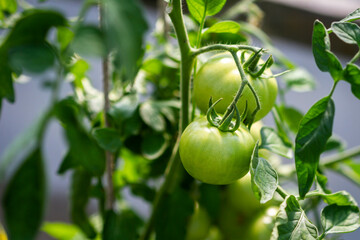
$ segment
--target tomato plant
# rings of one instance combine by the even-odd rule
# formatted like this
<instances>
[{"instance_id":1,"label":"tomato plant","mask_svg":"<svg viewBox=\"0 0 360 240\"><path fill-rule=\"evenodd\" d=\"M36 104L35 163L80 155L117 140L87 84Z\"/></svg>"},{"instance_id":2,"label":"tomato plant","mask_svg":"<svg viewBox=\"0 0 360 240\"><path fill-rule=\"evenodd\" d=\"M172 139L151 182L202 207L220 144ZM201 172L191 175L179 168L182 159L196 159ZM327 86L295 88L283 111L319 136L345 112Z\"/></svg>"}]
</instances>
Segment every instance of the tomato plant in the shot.
<instances>
[{"instance_id":1,"label":"tomato plant","mask_svg":"<svg viewBox=\"0 0 360 240\"><path fill-rule=\"evenodd\" d=\"M360 186L360 146L348 148L341 138L332 136L335 118L335 96L341 84L348 84L355 100L360 99L360 53L359 49L347 62L341 62L331 48L331 36L335 35L344 43L360 47L360 8L326 27L319 19L314 22L312 37L312 53L319 71L328 73L332 81L322 83L322 90L329 86L329 92L303 113L287 101L291 91L301 92L313 90L315 83L309 72L286 57L260 28L263 13L253 0L244 0L234 3L223 0L172 0L158 1L159 19L150 23L144 12L150 7L136 0L63 1L50 9L51 1L30 1L0 0L0 96L1 130L0 180L1 186L0 237L17 240L38 239L40 231L56 239L69 240L78 239L173 240L267 239L299 239L319 240L355 231L359 228L359 208L355 197L345 190L333 191L328 172L332 171ZM35 113L40 116L10 144L11 136L7 136L9 124L30 116L35 118ZM56 217L47 218L55 208L46 209L48 202L47 193L51 193L50 200L54 199L54 191L63 197L68 194L67 202L56 200L56 209L67 209L68 223ZM69 18L56 7L67 2L78 5L76 17ZM59 190L48 184L58 175L69 183L68 189ZM55 144L60 156L50 151L49 145L61 130L65 147ZM41 84L40 93L23 94L29 89L18 84ZM8 111L16 101L32 111ZM41 103L47 104L42 112L34 110ZM55 171L52 159L59 159ZM183 7L185 3L189 11L184 14ZM2 141L10 141L5 149ZM100 77L89 70L102 73ZM255 38L258 46L251 46ZM55 124L59 131L52 131Z\"/></svg>"},{"instance_id":2,"label":"tomato plant","mask_svg":"<svg viewBox=\"0 0 360 240\"><path fill-rule=\"evenodd\" d=\"M192 122L185 130L181 137L179 151L181 160L188 173L195 178L206 183L213 184L228 184L244 176L249 170L250 159L255 143L249 131L244 128L240 128L234 132L223 132L209 124L206 118L200 118Z\"/></svg>"}]
</instances>

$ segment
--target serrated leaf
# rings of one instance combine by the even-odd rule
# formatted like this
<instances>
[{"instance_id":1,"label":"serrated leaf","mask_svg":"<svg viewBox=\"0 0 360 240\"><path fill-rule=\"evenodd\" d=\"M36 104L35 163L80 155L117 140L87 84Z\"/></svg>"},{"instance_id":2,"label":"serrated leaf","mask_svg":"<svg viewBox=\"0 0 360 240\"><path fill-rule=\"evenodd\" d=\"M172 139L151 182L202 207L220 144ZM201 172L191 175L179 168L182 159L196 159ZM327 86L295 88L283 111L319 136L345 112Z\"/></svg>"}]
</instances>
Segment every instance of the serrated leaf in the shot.
<instances>
[{"instance_id":1,"label":"serrated leaf","mask_svg":"<svg viewBox=\"0 0 360 240\"><path fill-rule=\"evenodd\" d=\"M216 14L221 11L226 2L226 0L186 0L188 7L189 11L194 18L198 23L201 23L202 19L206 17L207 16L212 16Z\"/></svg>"},{"instance_id":2,"label":"serrated leaf","mask_svg":"<svg viewBox=\"0 0 360 240\"><path fill-rule=\"evenodd\" d=\"M326 143L332 134L332 129L335 110L333 100L329 97L325 97L313 105L303 118L300 124L299 130L295 142L296 143L295 150L295 160L300 197L304 197L311 187L314 180L319 161L320 155L323 151L326 145Z\"/></svg>"},{"instance_id":3,"label":"serrated leaf","mask_svg":"<svg viewBox=\"0 0 360 240\"><path fill-rule=\"evenodd\" d=\"M46 233L50 236L56 239L63 240L73 240L76 236L81 234L84 238L86 237L82 235L80 229L74 225L66 223L60 222L45 222L42 226L41 230Z\"/></svg>"},{"instance_id":4,"label":"serrated leaf","mask_svg":"<svg viewBox=\"0 0 360 240\"><path fill-rule=\"evenodd\" d=\"M340 39L346 43L351 44L356 44L360 46L360 28L357 24L348 22L333 22L331 26L333 31Z\"/></svg>"},{"instance_id":5,"label":"serrated leaf","mask_svg":"<svg viewBox=\"0 0 360 240\"><path fill-rule=\"evenodd\" d=\"M349 22L354 21L360 19L360 8L357 9L348 15L343 19L342 18L341 22Z\"/></svg>"},{"instance_id":6,"label":"serrated leaf","mask_svg":"<svg viewBox=\"0 0 360 240\"><path fill-rule=\"evenodd\" d=\"M305 198L310 198L316 196L320 196L328 205L335 204L339 206L357 206L357 204L355 200L349 193L345 191L341 191L334 193L325 193L318 190L314 190L306 194Z\"/></svg>"},{"instance_id":7,"label":"serrated leaf","mask_svg":"<svg viewBox=\"0 0 360 240\"><path fill-rule=\"evenodd\" d=\"M142 221L132 210L128 209L124 209L117 215L114 211L107 211L106 213L103 232L102 233L102 239L111 240L120 240L118 239L134 240L139 239L139 229L142 225Z\"/></svg>"},{"instance_id":8,"label":"serrated leaf","mask_svg":"<svg viewBox=\"0 0 360 240\"><path fill-rule=\"evenodd\" d=\"M299 92L304 92L314 90L316 86L316 83L312 76L309 72L302 68L296 68L283 75L281 78L285 83L286 84L286 88Z\"/></svg>"},{"instance_id":9,"label":"serrated leaf","mask_svg":"<svg viewBox=\"0 0 360 240\"><path fill-rule=\"evenodd\" d=\"M120 133L114 129L110 128L95 128L97 129L93 129L92 135L97 142L103 149L111 152L115 152L122 146L122 142Z\"/></svg>"},{"instance_id":10,"label":"serrated leaf","mask_svg":"<svg viewBox=\"0 0 360 240\"><path fill-rule=\"evenodd\" d=\"M45 197L45 191L46 185L44 165L41 150L37 148L32 152L31 152L14 174L6 188L2 201L5 219L9 236L9 239L17 240L30 239L35 239L38 231L41 225L44 213Z\"/></svg>"},{"instance_id":11,"label":"serrated leaf","mask_svg":"<svg viewBox=\"0 0 360 240\"><path fill-rule=\"evenodd\" d=\"M304 240L302 239L310 240L314 240L318 239L318 231L315 225L312 224L301 207L295 196L292 195L287 197L281 205L278 213L276 219L275 227L272 234L271 240Z\"/></svg>"},{"instance_id":12,"label":"serrated leaf","mask_svg":"<svg viewBox=\"0 0 360 240\"><path fill-rule=\"evenodd\" d=\"M252 187L256 197L261 201L259 202L263 204L272 199L275 192L277 188L278 182L278 177L276 172L268 162L268 161L258 156L258 141L252 155L251 161L250 168Z\"/></svg>"},{"instance_id":13,"label":"serrated leaf","mask_svg":"<svg viewBox=\"0 0 360 240\"><path fill-rule=\"evenodd\" d=\"M89 238L93 238L96 236L96 232L94 228L90 222L88 217L86 213L86 208L89 200L91 185L91 175L84 170L77 168L73 173L71 181L70 204L70 213L72 222L79 227L84 234Z\"/></svg>"},{"instance_id":14,"label":"serrated leaf","mask_svg":"<svg viewBox=\"0 0 360 240\"><path fill-rule=\"evenodd\" d=\"M148 101L141 104L140 109L140 115L142 119L147 125L153 129L158 132L162 132L166 129L166 124L165 120L163 116L160 112L158 107L150 101Z\"/></svg>"},{"instance_id":15,"label":"serrated leaf","mask_svg":"<svg viewBox=\"0 0 360 240\"><path fill-rule=\"evenodd\" d=\"M192 214L194 209L194 205L193 201L187 192L181 188L177 188L170 194L166 194L162 202L162 206L159 210L155 218L155 224L156 240L168 240L170 239L175 240L181 240L185 239L186 229L188 219ZM164 229L164 220L166 219L167 225Z\"/></svg>"},{"instance_id":16,"label":"serrated leaf","mask_svg":"<svg viewBox=\"0 0 360 240\"><path fill-rule=\"evenodd\" d=\"M126 77L126 79L132 82L135 78L137 72L141 61L138 60L142 58L144 52L143 39L145 33L148 27L140 4L138 0L134 0L130 1L126 0L103 0L104 20L104 33L106 37L107 49L110 51L115 50L115 56L116 60L115 63L118 68L122 69L121 73Z\"/></svg>"},{"instance_id":17,"label":"serrated leaf","mask_svg":"<svg viewBox=\"0 0 360 240\"><path fill-rule=\"evenodd\" d=\"M342 67L340 62L336 56L331 52L330 47L330 39L325 27L321 21L316 20L314 24L313 30L312 43L312 48L315 61L319 69L324 72L329 72L335 81L341 80L342 76Z\"/></svg>"},{"instance_id":18,"label":"serrated leaf","mask_svg":"<svg viewBox=\"0 0 360 240\"><path fill-rule=\"evenodd\" d=\"M321 215L321 220L324 230L326 234L339 233L346 233L354 231L360 227L359 218L359 208L356 206L339 206L334 204L326 207L322 210Z\"/></svg>"},{"instance_id":19,"label":"serrated leaf","mask_svg":"<svg viewBox=\"0 0 360 240\"><path fill-rule=\"evenodd\" d=\"M295 133L297 133L302 117L303 119L303 114L297 109L296 108L283 105L279 105L277 109L282 119L289 127L289 129Z\"/></svg>"},{"instance_id":20,"label":"serrated leaf","mask_svg":"<svg viewBox=\"0 0 360 240\"><path fill-rule=\"evenodd\" d=\"M169 137L163 134L156 133L152 133L144 136L141 143L141 149L144 156L148 159L152 160L157 158L161 156L169 145Z\"/></svg>"},{"instance_id":21,"label":"serrated leaf","mask_svg":"<svg viewBox=\"0 0 360 240\"><path fill-rule=\"evenodd\" d=\"M269 127L262 127L261 131L261 145L258 147L261 149L266 149L274 153L278 154L282 156L290 159L293 157L293 153L291 147L284 143L283 139L279 136L275 130Z\"/></svg>"}]
</instances>

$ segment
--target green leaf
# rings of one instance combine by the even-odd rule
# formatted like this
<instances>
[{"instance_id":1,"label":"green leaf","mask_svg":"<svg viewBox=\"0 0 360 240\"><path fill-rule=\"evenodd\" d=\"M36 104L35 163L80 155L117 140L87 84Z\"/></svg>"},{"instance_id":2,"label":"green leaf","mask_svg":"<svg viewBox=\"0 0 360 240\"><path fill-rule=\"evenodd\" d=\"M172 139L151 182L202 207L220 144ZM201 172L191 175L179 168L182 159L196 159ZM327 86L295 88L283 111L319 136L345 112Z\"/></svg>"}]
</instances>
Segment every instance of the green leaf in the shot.
<instances>
[{"instance_id":1,"label":"green leaf","mask_svg":"<svg viewBox=\"0 0 360 240\"><path fill-rule=\"evenodd\" d=\"M12 72L10 68L7 64L7 58L5 58L0 55L0 86L1 84L0 93L0 99L4 98L8 100L9 102L14 103L15 101L15 94L13 84L12 75L11 77Z\"/></svg>"},{"instance_id":2,"label":"green leaf","mask_svg":"<svg viewBox=\"0 0 360 240\"><path fill-rule=\"evenodd\" d=\"M309 240L314 240L318 239L318 231L315 225L312 224L301 207L295 196L292 195L287 197L281 205L278 213L276 219L275 227L272 234L271 240L300 240L304 239Z\"/></svg>"},{"instance_id":3,"label":"green leaf","mask_svg":"<svg viewBox=\"0 0 360 240\"><path fill-rule=\"evenodd\" d=\"M148 101L141 104L140 109L140 115L143 121L149 126L153 129L158 132L162 132L166 129L166 124L165 120L163 116L160 112L158 106L156 106L152 101Z\"/></svg>"},{"instance_id":4,"label":"green leaf","mask_svg":"<svg viewBox=\"0 0 360 240\"><path fill-rule=\"evenodd\" d=\"M71 182L70 203L70 209L71 219L74 224L78 226L85 235L89 238L95 238L96 234L97 234L93 226L92 226L86 213L86 207L88 203L91 187L91 181L92 177L84 170L77 168L73 173Z\"/></svg>"},{"instance_id":5,"label":"green leaf","mask_svg":"<svg viewBox=\"0 0 360 240\"><path fill-rule=\"evenodd\" d=\"M351 84L360 85L360 77L359 79L360 73L360 67L354 64L350 63L349 63L344 70L344 80L350 83Z\"/></svg>"},{"instance_id":6,"label":"green leaf","mask_svg":"<svg viewBox=\"0 0 360 240\"><path fill-rule=\"evenodd\" d=\"M212 16L216 14L221 11L226 2L226 0L186 0L188 7L189 11L194 18L198 23L201 23L202 19L206 17L207 16Z\"/></svg>"},{"instance_id":7,"label":"green leaf","mask_svg":"<svg viewBox=\"0 0 360 240\"><path fill-rule=\"evenodd\" d=\"M360 227L359 220L359 208L356 206L339 206L334 204L326 207L322 210L321 215L321 220L324 230L326 234L339 233L345 233L352 232Z\"/></svg>"},{"instance_id":8,"label":"green leaf","mask_svg":"<svg viewBox=\"0 0 360 240\"><path fill-rule=\"evenodd\" d=\"M122 142L120 133L114 129L110 128L95 128L97 129L93 129L92 134L95 139L98 143L103 149L111 152L115 152L122 146Z\"/></svg>"},{"instance_id":9,"label":"green leaf","mask_svg":"<svg viewBox=\"0 0 360 240\"><path fill-rule=\"evenodd\" d=\"M168 240L170 239L175 240L184 240L186 231L187 222L192 213L194 209L194 205L193 201L187 192L181 188L177 188L170 194L166 194L162 202L162 206L157 213L155 220L155 224L156 240ZM168 226L164 227L164 222L166 222Z\"/></svg>"},{"instance_id":10,"label":"green leaf","mask_svg":"<svg viewBox=\"0 0 360 240\"><path fill-rule=\"evenodd\" d=\"M14 47L9 50L9 63L12 69L16 69L23 70L35 73L40 73L53 66L55 62L55 56L54 51L49 44L45 43L26 45L22 45Z\"/></svg>"},{"instance_id":11,"label":"green leaf","mask_svg":"<svg viewBox=\"0 0 360 240\"><path fill-rule=\"evenodd\" d=\"M108 51L115 50L116 65L123 70L122 72L128 80L133 81L140 65L144 50L143 49L143 37L148 27L142 11L141 6L137 0L130 1L126 0L103 0L104 18L104 32L106 39Z\"/></svg>"},{"instance_id":12,"label":"green leaf","mask_svg":"<svg viewBox=\"0 0 360 240\"><path fill-rule=\"evenodd\" d=\"M359 47L360 45L360 28L357 24L353 23L345 22L333 22L331 26L333 31L340 39L346 43L351 44L357 44Z\"/></svg>"},{"instance_id":13,"label":"green leaf","mask_svg":"<svg viewBox=\"0 0 360 240\"><path fill-rule=\"evenodd\" d=\"M328 205L335 204L339 206L357 206L357 204L355 200L349 193L345 191L341 191L334 193L325 193L318 190L314 190L306 194L305 198L309 198L317 196L320 196Z\"/></svg>"},{"instance_id":14,"label":"green leaf","mask_svg":"<svg viewBox=\"0 0 360 240\"><path fill-rule=\"evenodd\" d=\"M120 124L122 122L126 119L128 119L133 115L137 108L139 104L139 100L136 94L129 94L131 95L126 95L124 96L110 108L109 113L108 113L114 120L115 121Z\"/></svg>"},{"instance_id":15,"label":"green leaf","mask_svg":"<svg viewBox=\"0 0 360 240\"><path fill-rule=\"evenodd\" d=\"M8 235L9 233L9 239L16 240L31 239L35 239L38 231L41 225L44 213L46 180L45 179L45 173L41 151L39 148L36 148L24 161L14 174L6 188L2 201L4 212L5 221L7 225Z\"/></svg>"},{"instance_id":16,"label":"green leaf","mask_svg":"<svg viewBox=\"0 0 360 240\"><path fill-rule=\"evenodd\" d=\"M342 18L341 22L349 22L354 21L360 19L360 8L357 9L348 15L343 19Z\"/></svg>"},{"instance_id":17,"label":"green leaf","mask_svg":"<svg viewBox=\"0 0 360 240\"><path fill-rule=\"evenodd\" d=\"M260 133L261 131L261 145L258 147L261 149L266 149L274 153L278 154L282 156L290 159L293 157L293 153L291 147L289 147L277 133L275 130L269 127L262 127Z\"/></svg>"},{"instance_id":18,"label":"green leaf","mask_svg":"<svg viewBox=\"0 0 360 240\"><path fill-rule=\"evenodd\" d=\"M144 156L148 159L152 160L157 158L161 156L165 151L169 145L169 136L163 134L157 133L151 133L149 134L144 136L141 143L141 149Z\"/></svg>"},{"instance_id":19,"label":"green leaf","mask_svg":"<svg viewBox=\"0 0 360 240\"><path fill-rule=\"evenodd\" d=\"M98 145L95 141L87 132L84 128L79 118L80 112L80 107L75 101L75 100L70 97L61 101L56 105L55 109L55 113L56 117L60 120L65 131L69 147L69 158L64 159L73 161L64 165L71 166L82 166L87 171L92 174L98 176L102 175L105 169L105 156L104 152Z\"/></svg>"},{"instance_id":20,"label":"green leaf","mask_svg":"<svg viewBox=\"0 0 360 240\"><path fill-rule=\"evenodd\" d=\"M286 86L287 89L291 89L293 91L302 92L311 91L315 89L316 85L316 83L312 76L309 72L302 68L296 68L283 75L281 79L285 82Z\"/></svg>"},{"instance_id":21,"label":"green leaf","mask_svg":"<svg viewBox=\"0 0 360 240\"><path fill-rule=\"evenodd\" d=\"M304 197L311 187L315 176L319 161L320 155L325 148L327 140L329 139L332 134L332 129L335 110L333 100L329 97L325 97L313 105L305 115L300 124L299 130L295 142L296 143L295 150L295 160L300 197Z\"/></svg>"},{"instance_id":22,"label":"green leaf","mask_svg":"<svg viewBox=\"0 0 360 240\"><path fill-rule=\"evenodd\" d=\"M73 240L77 235L81 234L79 229L74 225L66 223L58 222L45 222L42 227L41 230L46 233L50 236L56 239L61 240Z\"/></svg>"},{"instance_id":23,"label":"green leaf","mask_svg":"<svg viewBox=\"0 0 360 240\"><path fill-rule=\"evenodd\" d=\"M222 21L216 23L204 31L203 34L216 33L238 33L240 29L240 25L236 22L232 21Z\"/></svg>"},{"instance_id":24,"label":"green leaf","mask_svg":"<svg viewBox=\"0 0 360 240\"><path fill-rule=\"evenodd\" d=\"M114 213L116 212L111 211L107 211L105 216L104 229L102 235L102 239L111 240L117 240L122 239L131 240L135 240L139 239L139 229L143 223L141 219L132 211L129 209L124 209L118 214Z\"/></svg>"},{"instance_id":25,"label":"green leaf","mask_svg":"<svg viewBox=\"0 0 360 240\"><path fill-rule=\"evenodd\" d=\"M329 151L335 150L340 151L344 150L346 145L345 141L339 137L337 136L331 136L328 140L325 147L324 152Z\"/></svg>"},{"instance_id":26,"label":"green leaf","mask_svg":"<svg viewBox=\"0 0 360 240\"><path fill-rule=\"evenodd\" d=\"M352 84L351 86L351 90L354 96L358 98L360 101L360 84Z\"/></svg>"},{"instance_id":27,"label":"green leaf","mask_svg":"<svg viewBox=\"0 0 360 240\"><path fill-rule=\"evenodd\" d=\"M312 39L312 48L315 61L319 69L324 72L329 72L334 80L337 81L342 78L342 67L340 62L336 56L330 51L330 41L329 36L324 25L317 19L314 24L313 34Z\"/></svg>"},{"instance_id":28,"label":"green leaf","mask_svg":"<svg viewBox=\"0 0 360 240\"><path fill-rule=\"evenodd\" d=\"M303 119L303 114L297 109L293 107L291 107L284 105L279 105L277 109L282 119L289 127L289 128L292 132L297 133L302 117Z\"/></svg>"},{"instance_id":29,"label":"green leaf","mask_svg":"<svg viewBox=\"0 0 360 240\"><path fill-rule=\"evenodd\" d=\"M107 52L106 45L103 34L98 27L90 25L84 25L86 26L81 26L76 29L73 41L71 45L71 46L73 50L81 55L86 56L98 56L102 57L106 55Z\"/></svg>"},{"instance_id":30,"label":"green leaf","mask_svg":"<svg viewBox=\"0 0 360 240\"><path fill-rule=\"evenodd\" d=\"M138 196L151 203L153 202L156 195L156 190L147 185L146 181L145 183L130 183L129 185L131 189L131 193L135 195L136 196Z\"/></svg>"},{"instance_id":31,"label":"green leaf","mask_svg":"<svg viewBox=\"0 0 360 240\"><path fill-rule=\"evenodd\" d=\"M275 192L277 188L278 182L278 178L277 173L268 162L268 161L258 156L258 141L252 155L250 167L251 179L252 184L252 188L256 197L261 201L259 202L263 204L272 199Z\"/></svg>"},{"instance_id":32,"label":"green leaf","mask_svg":"<svg viewBox=\"0 0 360 240\"><path fill-rule=\"evenodd\" d=\"M0 160L0 181L5 177L5 174L10 164L15 160L18 155L22 153L26 150L32 149L38 141L39 134L43 127L46 126L48 119L49 121L48 114L49 113L45 113L37 119L24 131L18 136L15 139L2 153Z\"/></svg>"},{"instance_id":33,"label":"green leaf","mask_svg":"<svg viewBox=\"0 0 360 240\"><path fill-rule=\"evenodd\" d=\"M69 29L70 28L64 27L58 27L57 30L57 40L60 45L60 49L63 51L67 48L72 41L74 37L74 32Z\"/></svg>"}]
</instances>

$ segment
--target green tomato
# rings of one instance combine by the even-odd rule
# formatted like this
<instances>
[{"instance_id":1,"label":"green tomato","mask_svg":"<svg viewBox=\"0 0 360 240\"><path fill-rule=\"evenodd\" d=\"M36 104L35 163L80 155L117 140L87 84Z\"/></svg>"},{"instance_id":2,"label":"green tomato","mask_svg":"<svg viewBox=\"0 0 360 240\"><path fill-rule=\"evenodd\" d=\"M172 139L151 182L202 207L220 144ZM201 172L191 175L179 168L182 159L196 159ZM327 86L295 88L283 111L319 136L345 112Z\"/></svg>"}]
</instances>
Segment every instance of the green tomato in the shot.
<instances>
[{"instance_id":1,"label":"green tomato","mask_svg":"<svg viewBox=\"0 0 360 240\"><path fill-rule=\"evenodd\" d=\"M231 183L244 176L249 170L250 160L255 143L249 131L245 128L241 127L234 132L222 132L217 128L210 125L205 117L201 117L193 122L186 128L181 137L179 149L180 157L184 167L190 175L199 180L206 183L219 185Z\"/></svg>"},{"instance_id":2,"label":"green tomato","mask_svg":"<svg viewBox=\"0 0 360 240\"><path fill-rule=\"evenodd\" d=\"M260 211L263 207L255 196L252 189L251 182L251 175L248 173L247 175L233 183L229 185L226 190L226 199L230 206L235 210L243 215L250 216Z\"/></svg>"},{"instance_id":3,"label":"green tomato","mask_svg":"<svg viewBox=\"0 0 360 240\"><path fill-rule=\"evenodd\" d=\"M210 229L211 223L210 218L204 208L200 207L198 203L196 203L193 215L190 217L187 228L186 240L203 240L208 236Z\"/></svg>"},{"instance_id":4,"label":"green tomato","mask_svg":"<svg viewBox=\"0 0 360 240\"><path fill-rule=\"evenodd\" d=\"M223 100L218 103L215 108L219 113L223 114L237 92L242 81L240 77L239 72L231 54L220 54L216 55L207 62L202 65L194 79L194 90L193 94L195 102L200 110L205 113L208 108L208 103L211 96L215 101L223 97ZM246 74L247 78L259 97L261 108L257 113L255 117L255 121L262 119L272 108L275 102L277 94L277 83L275 78L253 78L250 74ZM247 101L248 109L247 114L251 114L255 109L257 105L254 97L249 87L246 86L237 104L240 113L244 112ZM266 69L264 74L272 77L272 73L270 69ZM261 60L259 64L264 63ZM248 53L245 58L249 57Z\"/></svg>"},{"instance_id":5,"label":"green tomato","mask_svg":"<svg viewBox=\"0 0 360 240\"><path fill-rule=\"evenodd\" d=\"M253 220L248 231L248 239L255 240L269 240L271 236L272 231L275 224L275 218L278 211L278 208L274 207L270 207L262 214Z\"/></svg>"}]
</instances>

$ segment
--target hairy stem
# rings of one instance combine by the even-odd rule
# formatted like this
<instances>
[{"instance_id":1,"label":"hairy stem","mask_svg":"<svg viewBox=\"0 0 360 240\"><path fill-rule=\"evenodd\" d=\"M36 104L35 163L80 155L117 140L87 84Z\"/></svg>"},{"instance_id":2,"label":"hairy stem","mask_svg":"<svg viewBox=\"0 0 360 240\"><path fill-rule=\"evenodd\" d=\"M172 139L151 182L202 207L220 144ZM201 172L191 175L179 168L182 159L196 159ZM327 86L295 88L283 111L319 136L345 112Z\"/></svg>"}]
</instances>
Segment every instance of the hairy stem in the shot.
<instances>
[{"instance_id":1,"label":"hairy stem","mask_svg":"<svg viewBox=\"0 0 360 240\"><path fill-rule=\"evenodd\" d=\"M200 48L192 51L192 55L195 56L197 56L204 53L214 51L229 51L248 50L254 52L256 52L260 50L261 48L245 45L233 45L217 44L213 44L215 45L211 45Z\"/></svg>"},{"instance_id":2,"label":"hairy stem","mask_svg":"<svg viewBox=\"0 0 360 240\"><path fill-rule=\"evenodd\" d=\"M289 194L279 185L278 185L276 190L283 199L285 199Z\"/></svg>"},{"instance_id":3,"label":"hairy stem","mask_svg":"<svg viewBox=\"0 0 360 240\"><path fill-rule=\"evenodd\" d=\"M182 170L178 151L178 147L181 134L189 123L190 87L191 74L195 56L192 53L186 29L184 23L181 5L182 4L181 0L172 0L173 8L169 15L176 33L181 55L180 78L181 104L179 128L179 136L176 144L173 149L173 152L165 173L165 179L156 196L153 205L153 209L149 220L143 234L140 239L145 240L149 239L154 225L155 217L161 205L162 200L169 189L175 182L177 174Z\"/></svg>"}]
</instances>

